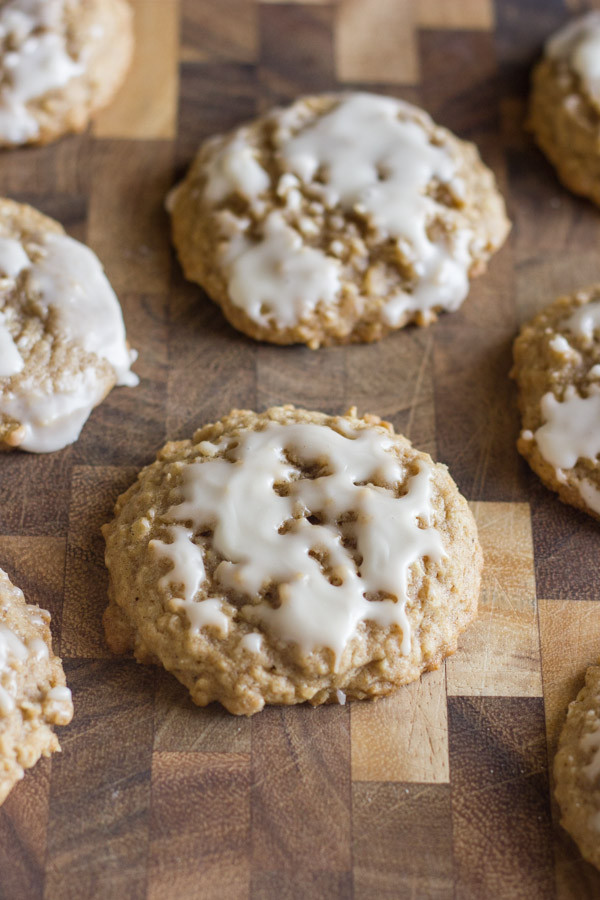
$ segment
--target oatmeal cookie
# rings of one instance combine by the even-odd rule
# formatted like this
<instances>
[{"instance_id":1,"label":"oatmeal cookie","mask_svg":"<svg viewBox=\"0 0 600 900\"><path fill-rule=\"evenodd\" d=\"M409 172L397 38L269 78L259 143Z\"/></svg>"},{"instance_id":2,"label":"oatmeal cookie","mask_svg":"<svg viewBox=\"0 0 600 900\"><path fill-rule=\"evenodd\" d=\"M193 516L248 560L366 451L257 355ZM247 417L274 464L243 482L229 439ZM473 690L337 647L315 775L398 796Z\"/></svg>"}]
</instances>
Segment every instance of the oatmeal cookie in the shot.
<instances>
[{"instance_id":1,"label":"oatmeal cookie","mask_svg":"<svg viewBox=\"0 0 600 900\"><path fill-rule=\"evenodd\" d=\"M68 132L79 132L85 129L93 113L108 103L121 85L131 59L133 45L132 12L127 0L9 0L0 6L0 146L9 147L25 144L45 144Z\"/></svg>"},{"instance_id":2,"label":"oatmeal cookie","mask_svg":"<svg viewBox=\"0 0 600 900\"><path fill-rule=\"evenodd\" d=\"M560 180L575 193L583 195L600 205L600 65L600 11L593 11L572 21L547 42L543 58L535 68L533 74L528 126L542 150L555 167Z\"/></svg>"},{"instance_id":3,"label":"oatmeal cookie","mask_svg":"<svg viewBox=\"0 0 600 900\"><path fill-rule=\"evenodd\" d=\"M283 344L302 342L311 347L374 340L413 321L423 326L435 320L438 311L457 309L468 294L469 277L482 272L490 255L502 245L510 226L492 172L483 164L475 147L436 125L424 111L397 99L364 93L304 97L285 109L275 109L255 122L204 142L185 180L172 191L167 202L172 218L173 239L187 279L198 282L222 308L230 323L253 338Z\"/></svg>"},{"instance_id":4,"label":"oatmeal cookie","mask_svg":"<svg viewBox=\"0 0 600 900\"><path fill-rule=\"evenodd\" d=\"M284 406L260 414L239 410L198 430L192 440L168 443L116 504L114 520L103 528L110 579L109 604L104 618L107 641L115 653L132 649L139 662L160 663L186 685L198 706L219 700L231 713L251 715L267 704L323 703L382 696L438 666L455 650L458 636L476 615L482 557L473 516L444 466L435 464L378 417L334 416Z\"/></svg>"},{"instance_id":5,"label":"oatmeal cookie","mask_svg":"<svg viewBox=\"0 0 600 900\"><path fill-rule=\"evenodd\" d=\"M66 686L61 660L53 654L49 627L50 615L43 609L26 603L22 591L13 585L4 571L0 569L0 804L4 801L15 783L23 778L24 770L33 766L39 758L60 750L60 745L52 729L52 725L66 725L72 720L73 708L70 691Z\"/></svg>"},{"instance_id":6,"label":"oatmeal cookie","mask_svg":"<svg viewBox=\"0 0 600 900\"><path fill-rule=\"evenodd\" d=\"M136 385L139 379L129 369L137 354L127 346L120 306L98 259L90 249L66 235L60 224L28 206L0 198L0 451L18 447L36 453L54 451L76 440L91 411L115 385Z\"/></svg>"},{"instance_id":7,"label":"oatmeal cookie","mask_svg":"<svg viewBox=\"0 0 600 900\"><path fill-rule=\"evenodd\" d=\"M518 449L546 485L557 492L563 501L600 518L600 464L597 457L600 452L600 284L572 295L561 297L524 326L514 345L514 365L512 373L518 384L520 409L522 414L522 429L517 445Z\"/></svg>"},{"instance_id":8,"label":"oatmeal cookie","mask_svg":"<svg viewBox=\"0 0 600 900\"><path fill-rule=\"evenodd\" d=\"M584 858L600 869L600 666L592 666L586 671L585 684L575 700L570 704L565 724L560 737L559 746L554 763L555 792L561 811L561 823L576 842Z\"/></svg>"}]
</instances>

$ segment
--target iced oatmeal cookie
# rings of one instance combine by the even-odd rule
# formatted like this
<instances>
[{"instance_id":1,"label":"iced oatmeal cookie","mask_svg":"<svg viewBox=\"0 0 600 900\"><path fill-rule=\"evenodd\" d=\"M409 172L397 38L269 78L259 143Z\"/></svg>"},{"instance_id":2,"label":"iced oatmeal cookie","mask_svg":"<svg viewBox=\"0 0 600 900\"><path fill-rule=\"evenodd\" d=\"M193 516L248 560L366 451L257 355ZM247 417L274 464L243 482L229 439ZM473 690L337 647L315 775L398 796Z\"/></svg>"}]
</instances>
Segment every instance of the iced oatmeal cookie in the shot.
<instances>
[{"instance_id":1,"label":"iced oatmeal cookie","mask_svg":"<svg viewBox=\"0 0 600 900\"><path fill-rule=\"evenodd\" d=\"M86 127L92 114L109 102L121 84L131 59L133 45L132 12L128 0L9 0L0 4L0 148L26 144L44 144L68 132L80 132Z\"/></svg>"},{"instance_id":2,"label":"iced oatmeal cookie","mask_svg":"<svg viewBox=\"0 0 600 900\"><path fill-rule=\"evenodd\" d=\"M127 346L121 308L98 259L89 248L66 235L60 224L28 206L0 198L0 450L19 448L35 452L55 451L76 440L91 411L115 385L135 385L139 379L129 369L137 354Z\"/></svg>"},{"instance_id":3,"label":"iced oatmeal cookie","mask_svg":"<svg viewBox=\"0 0 600 900\"><path fill-rule=\"evenodd\" d=\"M73 710L70 690L66 686L61 660L53 654L49 627L50 615L39 607L26 603L22 591L13 585L4 571L0 569L0 804L5 800L12 787L24 776L24 770L35 765L39 758L60 750L60 745L52 729L52 725L66 725L71 721Z\"/></svg>"},{"instance_id":4,"label":"iced oatmeal cookie","mask_svg":"<svg viewBox=\"0 0 600 900\"><path fill-rule=\"evenodd\" d=\"M600 285L570 295L561 297L524 326L514 345L514 365L512 373L518 384L520 409L522 414L522 429L517 445L518 449L546 485L557 492L562 500L600 519L600 464L598 458L600 451Z\"/></svg>"},{"instance_id":5,"label":"iced oatmeal cookie","mask_svg":"<svg viewBox=\"0 0 600 900\"><path fill-rule=\"evenodd\" d=\"M585 859L600 869L600 667L592 666L586 671L585 684L575 700L570 704L565 724L562 731L554 764L555 792L561 811L561 823L578 845L582 855Z\"/></svg>"},{"instance_id":6,"label":"iced oatmeal cookie","mask_svg":"<svg viewBox=\"0 0 600 900\"><path fill-rule=\"evenodd\" d=\"M260 414L238 410L198 430L192 439L167 444L116 504L114 521L104 527L106 561L110 574L109 604L104 619L108 644L116 653L132 649L140 662L161 664L186 685L198 706L219 700L231 713L251 715L267 704L325 703L381 696L435 668L456 649L457 638L476 615L482 557L473 516L444 466L436 464L376 416L330 416L285 405Z\"/></svg>"},{"instance_id":7,"label":"iced oatmeal cookie","mask_svg":"<svg viewBox=\"0 0 600 900\"><path fill-rule=\"evenodd\" d=\"M483 271L490 256L503 244L510 226L492 172L483 164L475 147L435 124L423 110L397 99L364 93L352 93L301 98L288 108L274 110L254 122L204 142L185 180L168 195L173 237L186 278L201 284L235 327L254 338L282 344L301 342L313 347L376 340L408 323L429 324L440 310L456 310L468 294L469 278Z\"/></svg>"},{"instance_id":8,"label":"iced oatmeal cookie","mask_svg":"<svg viewBox=\"0 0 600 900\"><path fill-rule=\"evenodd\" d=\"M533 74L529 118L529 127L540 147L555 167L562 182L574 192L585 196L600 204L600 11L593 11L570 22L547 42L543 58L535 68Z\"/></svg>"}]
</instances>

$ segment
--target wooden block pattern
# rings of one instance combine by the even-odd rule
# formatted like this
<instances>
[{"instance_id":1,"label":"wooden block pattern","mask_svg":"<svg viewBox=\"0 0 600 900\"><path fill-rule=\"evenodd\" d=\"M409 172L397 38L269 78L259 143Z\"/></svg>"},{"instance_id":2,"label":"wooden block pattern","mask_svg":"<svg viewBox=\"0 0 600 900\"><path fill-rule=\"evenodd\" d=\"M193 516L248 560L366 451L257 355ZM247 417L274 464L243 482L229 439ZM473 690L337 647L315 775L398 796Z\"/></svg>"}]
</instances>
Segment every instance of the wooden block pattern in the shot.
<instances>
[{"instance_id":1,"label":"wooden block pattern","mask_svg":"<svg viewBox=\"0 0 600 900\"><path fill-rule=\"evenodd\" d=\"M514 696L542 696L542 685L530 512L528 504L504 503L474 503L473 508L477 523L485 560L478 619L460 640L458 652L447 661L448 694L453 695Z\"/></svg>"},{"instance_id":2,"label":"wooden block pattern","mask_svg":"<svg viewBox=\"0 0 600 900\"><path fill-rule=\"evenodd\" d=\"M30 599L51 610L54 645L64 657L76 718L59 734L64 751L30 770L0 810L0 900L73 900L122 897L144 900L415 900L596 900L600 895L600 875L583 861L559 823L550 773L558 732L588 664L600 656L598 523L559 503L514 451L519 425L514 385L508 380L514 335L521 324L560 293L598 279L599 214L592 205L566 191L524 130L530 67L547 35L572 13L599 5L593 0L134 0L138 41L134 65L120 94L86 134L1 156L0 193L37 206L98 252L122 304L129 340L139 352L137 389L116 388L92 415L76 445L52 455L0 454L0 561ZM457 652L444 667L380 702L321 708L267 709L251 720L233 717L216 705L199 710L173 675L109 654L101 623L108 588L100 526L111 517L114 500L167 439L180 439L234 407L260 409L286 402L339 414L350 406L380 415L449 468L476 515L486 560L478 621L460 638ZM373 89L426 107L438 122L477 144L506 196L514 226L510 241L473 286L463 308L427 329L409 328L373 345L318 350L257 344L234 331L200 288L185 282L170 245L165 196L188 166L201 141L307 92Z\"/></svg>"},{"instance_id":3,"label":"wooden block pattern","mask_svg":"<svg viewBox=\"0 0 600 900\"><path fill-rule=\"evenodd\" d=\"M165 197L172 180L173 150L167 142L128 142L127 141L98 141L94 146L93 159L95 177L90 190L88 241L106 267L107 273L117 293L124 292L163 293L168 289L170 270L171 254L163 238L169 225L164 206Z\"/></svg>"},{"instance_id":4,"label":"wooden block pattern","mask_svg":"<svg viewBox=\"0 0 600 900\"><path fill-rule=\"evenodd\" d=\"M181 17L179 59L185 62L211 62L226 61L244 63L255 63L258 57L258 15L256 5L248 0L230 0L226 3L215 4L212 0L182 0Z\"/></svg>"},{"instance_id":5,"label":"wooden block pattern","mask_svg":"<svg viewBox=\"0 0 600 900\"><path fill-rule=\"evenodd\" d=\"M44 897L51 899L118 896L136 899L145 896L150 809L152 736L152 670L131 662L91 660L78 660L65 663L67 678L72 690L76 713L72 723L61 732L62 753L53 757Z\"/></svg>"},{"instance_id":6,"label":"wooden block pattern","mask_svg":"<svg viewBox=\"0 0 600 900\"><path fill-rule=\"evenodd\" d=\"M115 499L135 480L135 471L130 469L110 468L79 467L74 471L65 575L65 590L61 639L61 653L72 658L100 658L111 657L104 639L102 617L107 601L108 574L104 566L104 543L100 530L102 525L112 519Z\"/></svg>"},{"instance_id":7,"label":"wooden block pattern","mask_svg":"<svg viewBox=\"0 0 600 900\"><path fill-rule=\"evenodd\" d=\"M385 82L393 84L417 84L419 79L419 69L417 47L415 37L415 4L410 0L372 0L368 4L358 0L345 0L337 7L336 34L336 73L340 82Z\"/></svg>"},{"instance_id":8,"label":"wooden block pattern","mask_svg":"<svg viewBox=\"0 0 600 900\"><path fill-rule=\"evenodd\" d=\"M494 6L492 0L418 0L417 6L418 24L424 28L458 30L464 30L471 29L492 31L494 26Z\"/></svg>"},{"instance_id":9,"label":"wooden block pattern","mask_svg":"<svg viewBox=\"0 0 600 900\"><path fill-rule=\"evenodd\" d=\"M194 898L205 900L235 900L248 895L250 830L250 762L247 754L223 753L196 754L159 752L153 756L152 778L153 790L151 841L149 863L150 884L147 896L152 900L162 900L164 896ZM201 806L202 816L196 815Z\"/></svg>"},{"instance_id":10,"label":"wooden block pattern","mask_svg":"<svg viewBox=\"0 0 600 900\"><path fill-rule=\"evenodd\" d=\"M449 739L453 834L457 894L466 900L488 897L510 900L546 900L553 892L553 865L546 759L546 747L542 700L535 698L465 698L449 698Z\"/></svg>"},{"instance_id":11,"label":"wooden block pattern","mask_svg":"<svg viewBox=\"0 0 600 900\"><path fill-rule=\"evenodd\" d=\"M352 781L444 783L449 781L445 671L441 669L423 677L421 681L412 684L374 705L354 705L351 709L352 737Z\"/></svg>"},{"instance_id":12,"label":"wooden block pattern","mask_svg":"<svg viewBox=\"0 0 600 900\"><path fill-rule=\"evenodd\" d=\"M51 763L50 759L42 759L13 790L0 809L0 865L2 873L2 882L0 886L0 896L4 898L30 898L34 900L42 900L45 874L46 849Z\"/></svg>"},{"instance_id":13,"label":"wooden block pattern","mask_svg":"<svg viewBox=\"0 0 600 900\"><path fill-rule=\"evenodd\" d=\"M287 872L301 870L336 872L345 872L351 868L350 752L349 708L332 706L309 710L306 716L298 717L294 709L268 708L252 719L252 857L254 870L264 872ZM262 747L269 748L268 753L260 752Z\"/></svg>"},{"instance_id":14,"label":"wooden block pattern","mask_svg":"<svg viewBox=\"0 0 600 900\"><path fill-rule=\"evenodd\" d=\"M96 118L93 128L96 137L144 140L175 138L178 93L179 29L180 0L132 0L136 41L133 62L125 83L113 103Z\"/></svg>"},{"instance_id":15,"label":"wooden block pattern","mask_svg":"<svg viewBox=\"0 0 600 900\"><path fill-rule=\"evenodd\" d=\"M359 782L353 783L353 847L355 895L364 899L430 897L439 900L451 900L454 896L451 792L448 785ZM389 815L381 816L381 809L389 810Z\"/></svg>"},{"instance_id":16,"label":"wooden block pattern","mask_svg":"<svg viewBox=\"0 0 600 900\"><path fill-rule=\"evenodd\" d=\"M200 712L190 699L188 691L172 675L157 669L154 714L154 750L160 752L192 753L196 752L249 754L251 750L251 724L249 719L231 716L218 704L213 704Z\"/></svg>"}]
</instances>

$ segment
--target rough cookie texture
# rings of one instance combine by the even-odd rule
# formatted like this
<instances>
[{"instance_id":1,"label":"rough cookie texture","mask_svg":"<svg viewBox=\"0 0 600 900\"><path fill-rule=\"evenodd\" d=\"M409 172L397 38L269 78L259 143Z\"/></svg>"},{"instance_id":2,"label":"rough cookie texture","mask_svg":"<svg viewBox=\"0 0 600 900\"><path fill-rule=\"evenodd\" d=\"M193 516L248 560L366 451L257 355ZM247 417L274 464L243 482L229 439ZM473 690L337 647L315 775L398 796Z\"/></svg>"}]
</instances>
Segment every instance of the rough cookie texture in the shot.
<instances>
[{"instance_id":1,"label":"rough cookie texture","mask_svg":"<svg viewBox=\"0 0 600 900\"><path fill-rule=\"evenodd\" d=\"M600 518L600 389L600 284L572 295L561 297L524 326L514 345L514 365L511 375L517 380L523 429L517 443L518 449L546 485L557 492L563 501Z\"/></svg>"},{"instance_id":2,"label":"rough cookie texture","mask_svg":"<svg viewBox=\"0 0 600 900\"><path fill-rule=\"evenodd\" d=\"M555 167L562 182L574 192L585 196L600 204L600 70L597 63L600 58L600 11L595 11L574 20L547 42L544 57L534 69L533 74L528 126L540 147Z\"/></svg>"},{"instance_id":3,"label":"rough cookie texture","mask_svg":"<svg viewBox=\"0 0 600 900\"><path fill-rule=\"evenodd\" d=\"M60 750L60 745L52 729L52 725L66 725L71 721L73 710L70 691L66 686L61 660L53 654L49 627L50 615L43 609L26 603L22 591L13 585L4 571L0 569L0 804L5 800L12 787L23 777L25 769L32 767L39 758Z\"/></svg>"},{"instance_id":4,"label":"rough cookie texture","mask_svg":"<svg viewBox=\"0 0 600 900\"><path fill-rule=\"evenodd\" d=\"M382 696L436 667L456 649L457 637L476 615L482 557L473 516L444 466L436 464L376 416L357 418L354 411L335 417L285 406L259 414L239 409L197 431L192 440L168 443L116 504L114 520L103 528L110 579L109 602L104 618L107 641L114 653L132 649L139 663L160 663L187 686L195 703L202 706L217 700L234 714L254 714L266 704L324 703Z\"/></svg>"},{"instance_id":5,"label":"rough cookie texture","mask_svg":"<svg viewBox=\"0 0 600 900\"><path fill-rule=\"evenodd\" d=\"M131 59L133 46L132 11L127 0L9 0L0 7L0 146L7 147L24 144L44 144L68 132L80 132L86 127L92 114L110 101L122 82Z\"/></svg>"},{"instance_id":6,"label":"rough cookie texture","mask_svg":"<svg viewBox=\"0 0 600 900\"><path fill-rule=\"evenodd\" d=\"M600 666L592 666L587 669L584 686L575 700L570 704L565 724L562 731L554 764L555 792L562 814L561 823L577 843L583 857L600 869Z\"/></svg>"},{"instance_id":7,"label":"rough cookie texture","mask_svg":"<svg viewBox=\"0 0 600 900\"><path fill-rule=\"evenodd\" d=\"M441 309L455 310L467 295L470 276L482 273L491 254L503 244L510 226L492 172L482 163L476 148L435 124L423 110L393 98L359 93L302 98L286 109L276 109L254 122L204 142L185 180L169 195L173 238L186 277L201 284L235 327L256 339L283 344L303 342L314 348L323 345L375 340L409 323L430 324Z\"/></svg>"},{"instance_id":8,"label":"rough cookie texture","mask_svg":"<svg viewBox=\"0 0 600 900\"><path fill-rule=\"evenodd\" d=\"M135 385L138 379L129 369L137 354L128 348L120 306L96 256L89 248L67 236L60 224L28 206L0 198L0 450L18 447L35 452L54 451L76 440L91 411L116 384Z\"/></svg>"}]
</instances>

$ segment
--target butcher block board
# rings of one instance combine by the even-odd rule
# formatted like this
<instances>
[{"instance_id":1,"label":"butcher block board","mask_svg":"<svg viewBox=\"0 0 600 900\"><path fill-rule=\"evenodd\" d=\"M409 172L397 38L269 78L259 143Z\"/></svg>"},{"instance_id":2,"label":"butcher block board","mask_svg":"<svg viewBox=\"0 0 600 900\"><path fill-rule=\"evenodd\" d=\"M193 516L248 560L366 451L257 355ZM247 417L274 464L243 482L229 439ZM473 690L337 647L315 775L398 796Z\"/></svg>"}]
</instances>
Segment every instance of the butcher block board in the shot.
<instances>
[{"instance_id":1,"label":"butcher block board","mask_svg":"<svg viewBox=\"0 0 600 900\"><path fill-rule=\"evenodd\" d=\"M600 897L600 875L584 862L559 824L548 771L567 706L583 683L585 668L600 656L599 524L562 504L541 486L514 450L518 426L514 387L508 378L512 340L520 323L559 294L600 278L600 213L565 191L522 129L529 67L546 35L586 3L555 0L314 0L304 3L249 0L136 0L137 55L127 85L89 133L44 148L4 153L0 158L0 193L38 206L99 253L122 303L130 341L139 351L139 388L115 390L90 419L76 445L44 457L15 452L0 459L0 563L31 600L51 610L53 635L74 695L75 717L60 733L63 752L29 772L0 810L0 896L9 900L113 898L120 900L387 898L574 900ZM448 467L476 514L486 560L480 615L446 666L381 702L319 708L268 709L250 719L232 717L219 708L195 709L173 677L108 653L100 626L107 584L100 527L110 516L114 500L167 439L182 438L233 407L265 408L285 401L338 414L351 405L382 416ZM185 283L170 247L164 197L203 139L305 92L364 87L415 101L459 135L477 142L507 197L514 232L460 310L428 329L408 328L375 345L313 351L256 344L232 330L198 287Z\"/></svg>"}]
</instances>

